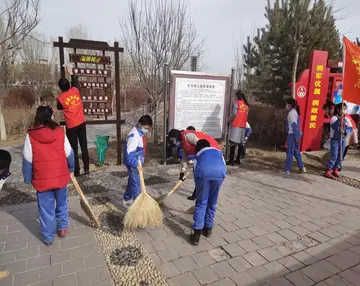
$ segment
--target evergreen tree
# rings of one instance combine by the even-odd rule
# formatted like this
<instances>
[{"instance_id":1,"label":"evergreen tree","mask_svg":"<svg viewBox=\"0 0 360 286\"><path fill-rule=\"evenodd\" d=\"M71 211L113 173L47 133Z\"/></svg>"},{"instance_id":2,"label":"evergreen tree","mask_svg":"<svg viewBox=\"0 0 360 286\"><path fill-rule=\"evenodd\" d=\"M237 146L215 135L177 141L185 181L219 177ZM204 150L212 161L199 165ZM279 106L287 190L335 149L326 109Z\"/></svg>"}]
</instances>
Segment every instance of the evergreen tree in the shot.
<instances>
[{"instance_id":1,"label":"evergreen tree","mask_svg":"<svg viewBox=\"0 0 360 286\"><path fill-rule=\"evenodd\" d=\"M252 93L260 100L271 104L282 103L285 96L290 95L290 83L296 82L300 72L308 66L308 61L309 55L312 50L328 50L330 59L341 59L341 46L339 33L336 28L333 10L331 5L327 5L324 0L275 0L273 4L269 0L265 9L265 16L269 23L263 28L258 30L256 37L252 40L249 37L244 49L244 68L248 71L245 75L247 80L247 91Z\"/></svg>"}]
</instances>

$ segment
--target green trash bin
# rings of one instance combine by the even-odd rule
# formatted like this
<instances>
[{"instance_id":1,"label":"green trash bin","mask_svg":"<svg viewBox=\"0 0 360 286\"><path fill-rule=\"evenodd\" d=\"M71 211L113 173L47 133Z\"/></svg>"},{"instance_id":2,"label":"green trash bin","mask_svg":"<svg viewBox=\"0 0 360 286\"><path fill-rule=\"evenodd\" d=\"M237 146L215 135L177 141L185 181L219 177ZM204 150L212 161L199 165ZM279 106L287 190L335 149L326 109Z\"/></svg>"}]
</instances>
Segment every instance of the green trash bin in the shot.
<instances>
[{"instance_id":1,"label":"green trash bin","mask_svg":"<svg viewBox=\"0 0 360 286\"><path fill-rule=\"evenodd\" d=\"M110 136L98 136L97 134L95 144L98 156L98 161L100 166L102 166L105 160L107 151L109 147L109 140Z\"/></svg>"}]
</instances>

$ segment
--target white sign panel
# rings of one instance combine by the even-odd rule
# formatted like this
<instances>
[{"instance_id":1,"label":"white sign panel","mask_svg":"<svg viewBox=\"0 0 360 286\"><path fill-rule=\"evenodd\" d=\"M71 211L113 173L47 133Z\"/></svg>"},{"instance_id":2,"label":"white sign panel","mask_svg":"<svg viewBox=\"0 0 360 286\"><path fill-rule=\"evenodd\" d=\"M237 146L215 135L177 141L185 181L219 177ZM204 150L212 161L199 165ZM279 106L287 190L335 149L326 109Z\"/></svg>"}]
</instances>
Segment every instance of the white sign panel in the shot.
<instances>
[{"instance_id":1,"label":"white sign panel","mask_svg":"<svg viewBox=\"0 0 360 286\"><path fill-rule=\"evenodd\" d=\"M226 92L226 80L187 78L176 78L175 89L175 106L174 127L175 129L184 130L189 126L193 126L198 130L206 133L216 139L222 138L223 125L224 107Z\"/></svg>"}]
</instances>

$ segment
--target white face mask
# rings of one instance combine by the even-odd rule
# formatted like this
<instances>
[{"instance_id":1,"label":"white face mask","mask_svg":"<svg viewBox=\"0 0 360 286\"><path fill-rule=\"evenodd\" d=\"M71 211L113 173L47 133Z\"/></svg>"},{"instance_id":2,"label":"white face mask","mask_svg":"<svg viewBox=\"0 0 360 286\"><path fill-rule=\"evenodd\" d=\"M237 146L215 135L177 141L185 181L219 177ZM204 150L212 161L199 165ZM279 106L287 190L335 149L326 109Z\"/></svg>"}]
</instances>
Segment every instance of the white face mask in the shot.
<instances>
[{"instance_id":1,"label":"white face mask","mask_svg":"<svg viewBox=\"0 0 360 286\"><path fill-rule=\"evenodd\" d=\"M291 106L287 104L286 106L286 110L290 111L291 110Z\"/></svg>"}]
</instances>

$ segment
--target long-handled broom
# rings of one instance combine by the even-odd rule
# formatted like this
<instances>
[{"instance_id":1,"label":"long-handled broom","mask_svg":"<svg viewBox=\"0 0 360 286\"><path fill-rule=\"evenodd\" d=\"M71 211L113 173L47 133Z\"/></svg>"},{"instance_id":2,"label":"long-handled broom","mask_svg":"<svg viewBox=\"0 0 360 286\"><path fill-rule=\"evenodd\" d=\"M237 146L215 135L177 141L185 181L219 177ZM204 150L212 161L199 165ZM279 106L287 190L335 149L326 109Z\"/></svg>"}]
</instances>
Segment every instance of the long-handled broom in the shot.
<instances>
[{"instance_id":1,"label":"long-handled broom","mask_svg":"<svg viewBox=\"0 0 360 286\"><path fill-rule=\"evenodd\" d=\"M145 186L144 178L142 168L139 171L141 189L141 193L134 202L129 208L125 216L123 221L125 228L129 229L144 228L148 226L153 227L162 225L163 218L163 214L158 204L151 196L147 194ZM140 158L138 161L139 166L141 167L141 163Z\"/></svg>"},{"instance_id":2,"label":"long-handled broom","mask_svg":"<svg viewBox=\"0 0 360 286\"><path fill-rule=\"evenodd\" d=\"M6 270L4 271L0 271L0 279L4 278L10 275L10 272Z\"/></svg>"},{"instance_id":3,"label":"long-handled broom","mask_svg":"<svg viewBox=\"0 0 360 286\"><path fill-rule=\"evenodd\" d=\"M74 185L81 198L80 203L81 207L84 212L89 218L95 227L99 228L100 227L100 223L95 215L91 209L88 201L84 195L74 175L71 175L71 178Z\"/></svg>"},{"instance_id":4,"label":"long-handled broom","mask_svg":"<svg viewBox=\"0 0 360 286\"><path fill-rule=\"evenodd\" d=\"M184 177L184 180L179 180L179 181L168 193L161 196L160 198L156 199L156 200L160 206L162 204L164 200L177 190L178 188L186 178L189 174L188 172Z\"/></svg>"}]
</instances>

